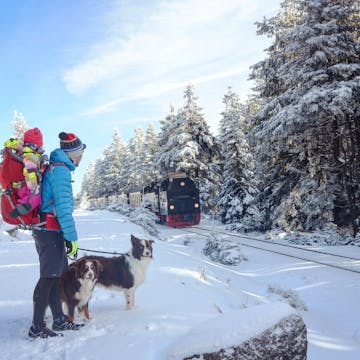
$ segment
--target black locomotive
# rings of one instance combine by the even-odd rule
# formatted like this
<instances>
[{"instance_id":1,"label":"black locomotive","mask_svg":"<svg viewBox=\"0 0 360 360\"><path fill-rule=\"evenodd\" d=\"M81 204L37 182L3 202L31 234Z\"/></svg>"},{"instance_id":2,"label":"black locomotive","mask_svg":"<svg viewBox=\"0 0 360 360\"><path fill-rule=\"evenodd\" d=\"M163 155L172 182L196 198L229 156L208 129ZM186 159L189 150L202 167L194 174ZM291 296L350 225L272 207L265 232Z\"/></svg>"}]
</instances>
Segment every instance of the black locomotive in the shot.
<instances>
[{"instance_id":1,"label":"black locomotive","mask_svg":"<svg viewBox=\"0 0 360 360\"><path fill-rule=\"evenodd\" d=\"M154 183L141 189L130 191L127 195L130 206L134 207L139 206L142 202L159 217L159 221L173 227L177 227L190 226L199 224L201 215L200 212L199 191L194 181L184 173L171 173L168 178L159 183Z\"/></svg>"}]
</instances>

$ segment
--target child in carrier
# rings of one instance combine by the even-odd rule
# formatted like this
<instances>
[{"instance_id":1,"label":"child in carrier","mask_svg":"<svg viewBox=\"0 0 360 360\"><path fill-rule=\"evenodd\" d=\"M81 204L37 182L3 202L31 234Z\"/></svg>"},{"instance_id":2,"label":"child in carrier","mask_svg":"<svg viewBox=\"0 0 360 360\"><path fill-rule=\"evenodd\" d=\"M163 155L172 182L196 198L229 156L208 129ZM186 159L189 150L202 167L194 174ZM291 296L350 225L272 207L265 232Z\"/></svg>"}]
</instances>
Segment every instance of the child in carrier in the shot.
<instances>
[{"instance_id":1,"label":"child in carrier","mask_svg":"<svg viewBox=\"0 0 360 360\"><path fill-rule=\"evenodd\" d=\"M14 150L21 156L24 165L23 172L25 183L21 181L12 184L12 188L17 189L18 200L14 209L10 212L10 216L15 218L26 214L40 205L41 200L40 191L40 186L38 178L42 157L44 152L43 147L43 139L41 131L37 128L27 130L24 134L23 141L16 139L10 139L5 142L5 146Z\"/></svg>"}]
</instances>

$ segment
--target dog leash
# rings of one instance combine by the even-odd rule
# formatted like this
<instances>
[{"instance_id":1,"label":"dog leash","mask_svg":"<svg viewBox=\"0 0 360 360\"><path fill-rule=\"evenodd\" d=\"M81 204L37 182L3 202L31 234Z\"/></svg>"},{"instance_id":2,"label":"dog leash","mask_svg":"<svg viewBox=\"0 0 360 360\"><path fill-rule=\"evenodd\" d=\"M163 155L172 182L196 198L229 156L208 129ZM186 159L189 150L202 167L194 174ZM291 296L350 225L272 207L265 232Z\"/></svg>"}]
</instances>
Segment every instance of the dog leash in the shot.
<instances>
[{"instance_id":1,"label":"dog leash","mask_svg":"<svg viewBox=\"0 0 360 360\"><path fill-rule=\"evenodd\" d=\"M79 248L77 249L79 250L91 252L98 253L108 254L117 255L127 255L127 253L123 253L115 252L116 251L112 252L102 251L89 249Z\"/></svg>"}]
</instances>

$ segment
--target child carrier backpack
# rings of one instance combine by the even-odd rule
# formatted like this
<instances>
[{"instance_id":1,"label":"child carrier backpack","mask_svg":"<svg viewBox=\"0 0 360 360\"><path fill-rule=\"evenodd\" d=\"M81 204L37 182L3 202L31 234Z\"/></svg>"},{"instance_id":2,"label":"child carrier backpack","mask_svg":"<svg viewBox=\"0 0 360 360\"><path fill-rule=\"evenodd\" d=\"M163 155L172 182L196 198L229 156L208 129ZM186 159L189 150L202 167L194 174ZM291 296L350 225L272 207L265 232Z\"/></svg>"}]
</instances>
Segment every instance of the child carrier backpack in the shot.
<instances>
[{"instance_id":1,"label":"child carrier backpack","mask_svg":"<svg viewBox=\"0 0 360 360\"><path fill-rule=\"evenodd\" d=\"M2 189L1 200L1 213L3 220L7 223L14 225L19 225L26 228L30 225L40 224L39 208L35 208L26 214L15 217L10 217L10 212L14 209L18 199L18 191L25 183L25 179L23 174L24 164L21 155L16 152L16 150L6 147L2 151L2 161L0 164L0 181Z\"/></svg>"}]
</instances>

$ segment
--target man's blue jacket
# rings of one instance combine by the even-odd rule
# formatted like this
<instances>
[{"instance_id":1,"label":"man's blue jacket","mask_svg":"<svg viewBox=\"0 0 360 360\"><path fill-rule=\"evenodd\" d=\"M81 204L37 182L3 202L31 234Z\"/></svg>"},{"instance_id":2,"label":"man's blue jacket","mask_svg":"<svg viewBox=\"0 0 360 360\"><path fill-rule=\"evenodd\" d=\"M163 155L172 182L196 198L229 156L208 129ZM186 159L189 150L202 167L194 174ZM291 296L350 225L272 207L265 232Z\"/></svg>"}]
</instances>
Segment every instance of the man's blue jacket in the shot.
<instances>
[{"instance_id":1,"label":"man's blue jacket","mask_svg":"<svg viewBox=\"0 0 360 360\"><path fill-rule=\"evenodd\" d=\"M42 180L41 191L42 200L41 204L40 211L45 213L48 212L53 213L57 218L60 224L65 239L71 241L77 241L78 239L77 233L73 216L74 203L72 187L71 171L75 171L75 166L70 159L62 149L56 149L50 153L50 168L46 171Z\"/></svg>"}]
</instances>

